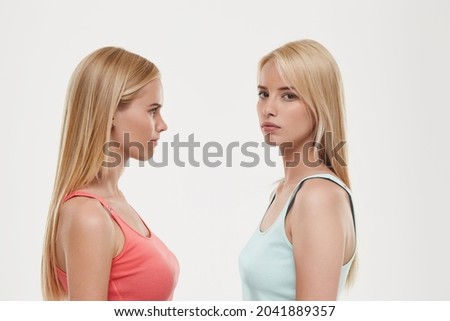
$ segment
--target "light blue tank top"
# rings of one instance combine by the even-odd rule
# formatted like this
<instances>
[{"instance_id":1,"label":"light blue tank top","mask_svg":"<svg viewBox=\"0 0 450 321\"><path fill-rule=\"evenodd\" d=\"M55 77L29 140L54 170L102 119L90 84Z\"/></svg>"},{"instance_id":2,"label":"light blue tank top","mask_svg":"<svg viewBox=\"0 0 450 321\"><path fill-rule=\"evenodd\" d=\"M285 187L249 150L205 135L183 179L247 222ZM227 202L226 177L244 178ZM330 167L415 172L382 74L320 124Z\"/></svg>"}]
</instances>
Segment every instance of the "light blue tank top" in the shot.
<instances>
[{"instance_id":1,"label":"light blue tank top","mask_svg":"<svg viewBox=\"0 0 450 321\"><path fill-rule=\"evenodd\" d=\"M333 175L327 174L317 174L305 178L297 184L277 219L266 231L261 232L259 224L257 229L241 252L239 258L239 264L243 295L243 300L266 301L276 301L280 300L287 301L296 299L296 281L293 248L285 233L285 219L295 196L305 180L313 178L321 178L331 180L346 190L349 196L352 213L354 220L354 215L351 192L343 182ZM339 284L338 297L344 287L350 267L353 261L355 254L352 259L342 267L340 277Z\"/></svg>"}]
</instances>

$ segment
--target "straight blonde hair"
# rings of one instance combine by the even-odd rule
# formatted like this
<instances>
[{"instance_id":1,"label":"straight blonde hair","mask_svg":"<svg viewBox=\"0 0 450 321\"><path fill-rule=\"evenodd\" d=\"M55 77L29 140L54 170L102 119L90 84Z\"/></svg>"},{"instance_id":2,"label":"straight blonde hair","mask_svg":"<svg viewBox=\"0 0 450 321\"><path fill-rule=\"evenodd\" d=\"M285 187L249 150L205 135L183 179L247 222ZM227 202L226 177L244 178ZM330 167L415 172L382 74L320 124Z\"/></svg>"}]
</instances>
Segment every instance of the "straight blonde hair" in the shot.
<instances>
[{"instance_id":1,"label":"straight blonde hair","mask_svg":"<svg viewBox=\"0 0 450 321\"><path fill-rule=\"evenodd\" d=\"M280 73L307 105L309 113L312 117L314 125L313 131L314 143L320 143L319 157L346 185L350 188L350 181L348 169L348 160L347 145L343 144L339 154L333 156L333 148L341 142L346 142L346 128L344 94L341 76L337 63L328 50L319 43L313 40L306 39L288 43L274 50L262 58L259 63L258 74L269 61L274 62ZM347 279L347 286L354 284L355 272L357 263L355 257ZM327 132L332 135L327 137Z\"/></svg>"},{"instance_id":2,"label":"straight blonde hair","mask_svg":"<svg viewBox=\"0 0 450 321\"><path fill-rule=\"evenodd\" d=\"M103 147L110 141L110 136L113 117L118 107L126 107L136 96L141 88L150 82L160 77L159 70L153 63L138 55L117 47L104 47L93 52L83 59L76 68L70 80L66 97L64 120L54 187L49 209L42 259L41 278L43 296L45 300L65 300L66 296L57 276L56 251L56 240L58 231L59 211L61 205L68 194L87 185L104 176L106 168L101 164L108 159Z\"/></svg>"}]
</instances>

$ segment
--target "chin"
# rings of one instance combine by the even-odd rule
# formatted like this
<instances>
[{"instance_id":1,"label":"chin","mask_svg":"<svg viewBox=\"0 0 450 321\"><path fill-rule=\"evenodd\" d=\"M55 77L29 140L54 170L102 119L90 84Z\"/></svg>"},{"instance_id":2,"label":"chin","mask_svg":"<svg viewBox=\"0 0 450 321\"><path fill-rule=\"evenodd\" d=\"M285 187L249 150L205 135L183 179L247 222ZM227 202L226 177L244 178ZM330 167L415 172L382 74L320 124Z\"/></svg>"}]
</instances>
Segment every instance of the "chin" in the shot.
<instances>
[{"instance_id":1,"label":"chin","mask_svg":"<svg viewBox=\"0 0 450 321\"><path fill-rule=\"evenodd\" d=\"M264 134L264 140L267 145L274 146L278 146L283 143L279 141L270 134L266 134L265 136Z\"/></svg>"},{"instance_id":2,"label":"chin","mask_svg":"<svg viewBox=\"0 0 450 321\"><path fill-rule=\"evenodd\" d=\"M146 156L142 161L148 161L153 158L153 152L149 152Z\"/></svg>"},{"instance_id":3,"label":"chin","mask_svg":"<svg viewBox=\"0 0 450 321\"><path fill-rule=\"evenodd\" d=\"M141 162L145 162L150 160L153 156L153 151L147 150L142 153L131 154L130 157L131 158Z\"/></svg>"}]
</instances>

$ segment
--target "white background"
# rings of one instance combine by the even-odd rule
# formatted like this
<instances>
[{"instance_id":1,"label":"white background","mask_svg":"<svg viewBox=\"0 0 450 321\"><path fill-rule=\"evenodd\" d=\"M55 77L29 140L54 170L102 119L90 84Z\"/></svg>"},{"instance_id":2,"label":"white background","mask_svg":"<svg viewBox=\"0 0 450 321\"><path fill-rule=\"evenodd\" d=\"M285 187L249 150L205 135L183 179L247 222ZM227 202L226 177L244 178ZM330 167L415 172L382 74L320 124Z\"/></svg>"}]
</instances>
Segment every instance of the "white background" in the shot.
<instances>
[{"instance_id":1,"label":"white background","mask_svg":"<svg viewBox=\"0 0 450 321\"><path fill-rule=\"evenodd\" d=\"M256 66L260 56L289 41L310 37L324 44L335 57L341 69L346 95L351 177L357 218L360 265L356 285L342 297L347 300L450 300L450 232L449 190L448 94L450 90L450 3L446 1L265 1L38 1L0 0L0 27L1 159L0 300L40 300L40 262L43 236L56 165L65 93L69 77L80 60L95 49L108 45L119 46L139 54L156 63L162 72L165 95L164 115L170 128L161 138L169 143L178 132L182 141L193 133L198 142L219 141L225 146L231 142L262 141L256 115ZM156 168L132 163L120 181L122 190L150 227L177 255L182 269L174 300L241 300L238 254L263 215L273 182L283 175L281 166L269 167L262 162L255 168L241 168L239 150L234 149L233 167L177 167L171 160L168 167ZM201 150L196 151L196 160L201 161Z\"/></svg>"}]
</instances>

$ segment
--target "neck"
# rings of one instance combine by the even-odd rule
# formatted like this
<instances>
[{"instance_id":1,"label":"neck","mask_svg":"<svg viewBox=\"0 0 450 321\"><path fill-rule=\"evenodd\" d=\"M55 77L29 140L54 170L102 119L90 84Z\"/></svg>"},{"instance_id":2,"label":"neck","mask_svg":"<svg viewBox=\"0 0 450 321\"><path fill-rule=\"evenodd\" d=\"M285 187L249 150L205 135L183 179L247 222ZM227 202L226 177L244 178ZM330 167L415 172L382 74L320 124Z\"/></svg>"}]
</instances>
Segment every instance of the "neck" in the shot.
<instances>
[{"instance_id":1,"label":"neck","mask_svg":"<svg viewBox=\"0 0 450 321\"><path fill-rule=\"evenodd\" d=\"M97 193L101 195L105 198L110 198L118 197L122 196L118 184L120 178L125 168L125 164L127 160L123 158L123 153L116 151L121 154L120 162L118 164L114 164L108 167L102 168L104 169L102 177L100 179L96 180L89 185L89 187L97 191Z\"/></svg>"},{"instance_id":2,"label":"neck","mask_svg":"<svg viewBox=\"0 0 450 321\"><path fill-rule=\"evenodd\" d=\"M285 185L297 184L300 180L308 176L318 172L326 172L327 170L326 165L319 159L317 148L303 148L303 145L302 148L291 148L289 149L280 147L281 154L283 155L284 173L285 178L284 179Z\"/></svg>"}]
</instances>

